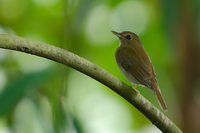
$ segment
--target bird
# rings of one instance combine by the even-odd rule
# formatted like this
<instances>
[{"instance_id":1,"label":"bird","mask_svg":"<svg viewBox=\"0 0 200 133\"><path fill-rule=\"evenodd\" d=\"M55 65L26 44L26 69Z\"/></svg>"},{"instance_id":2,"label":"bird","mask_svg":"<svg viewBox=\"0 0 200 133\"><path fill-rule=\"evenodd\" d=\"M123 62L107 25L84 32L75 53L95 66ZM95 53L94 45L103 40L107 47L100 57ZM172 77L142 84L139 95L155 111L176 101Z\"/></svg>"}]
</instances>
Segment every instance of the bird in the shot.
<instances>
[{"instance_id":1,"label":"bird","mask_svg":"<svg viewBox=\"0 0 200 133\"><path fill-rule=\"evenodd\" d=\"M135 84L137 85L132 88L139 92L139 91L135 89L135 88L139 85L144 86L150 89L156 96L161 107L164 111L167 111L167 107L164 100L159 87L155 70L152 64L149 56L145 50L143 46L139 37L135 33L128 31L124 31L122 32L110 31L119 38L119 46L116 50L115 53L115 57L117 65L121 72L131 84Z\"/></svg>"}]
</instances>

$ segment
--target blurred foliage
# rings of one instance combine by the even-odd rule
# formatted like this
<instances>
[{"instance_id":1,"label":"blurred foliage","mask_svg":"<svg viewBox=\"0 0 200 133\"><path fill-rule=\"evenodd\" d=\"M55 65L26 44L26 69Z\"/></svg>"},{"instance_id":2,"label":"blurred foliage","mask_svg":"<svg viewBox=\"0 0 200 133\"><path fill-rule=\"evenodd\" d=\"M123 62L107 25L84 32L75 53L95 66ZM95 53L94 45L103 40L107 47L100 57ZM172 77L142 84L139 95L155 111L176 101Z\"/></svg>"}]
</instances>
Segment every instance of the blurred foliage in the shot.
<instances>
[{"instance_id":1,"label":"blurred foliage","mask_svg":"<svg viewBox=\"0 0 200 133\"><path fill-rule=\"evenodd\" d=\"M184 64L180 65L180 63L188 60L181 60L184 54L190 57L190 53L181 53L181 39L185 42L184 37L178 36L185 31L181 31L185 16L191 16L195 17L194 24L196 34L200 33L199 0L187 1L186 5L191 5L188 11L180 1L165 0L163 1L154 0L150 1L146 0L126 0L122 1L118 0L55 0L0 0L0 33L14 34L19 36L33 39L54 45L68 50L87 59L105 69L125 82L130 85L120 72L115 62L114 55L115 51L118 46L118 39L110 32L111 30L120 31L129 30L139 35L146 50L151 58L156 71L160 87L169 109L165 114L179 126L183 128L184 110L189 106L180 103L184 100L187 91L180 89L186 84L183 80L186 76L183 71ZM89 77L67 67L32 55L28 55L23 53L0 49L0 132L5 133L17 133L26 132L33 133L37 132L48 133L63 133L67 132L72 133L127 133L131 132L146 133L159 133L160 131L150 123L148 119L123 99L104 86ZM155 105L160 108L155 96L149 89L141 87L137 87L141 94L148 99ZM199 90L196 88L195 93L196 103L200 104L199 94ZM192 45L189 40L188 45L188 50ZM189 14L184 16L184 11ZM196 44L200 42L198 37ZM195 81L199 81L198 75ZM200 85L196 83L198 89ZM189 98L194 98L191 94ZM185 27L189 26L186 22ZM199 64L197 59L195 63ZM191 21L190 17L186 17ZM188 121L192 121L191 117Z\"/></svg>"}]
</instances>

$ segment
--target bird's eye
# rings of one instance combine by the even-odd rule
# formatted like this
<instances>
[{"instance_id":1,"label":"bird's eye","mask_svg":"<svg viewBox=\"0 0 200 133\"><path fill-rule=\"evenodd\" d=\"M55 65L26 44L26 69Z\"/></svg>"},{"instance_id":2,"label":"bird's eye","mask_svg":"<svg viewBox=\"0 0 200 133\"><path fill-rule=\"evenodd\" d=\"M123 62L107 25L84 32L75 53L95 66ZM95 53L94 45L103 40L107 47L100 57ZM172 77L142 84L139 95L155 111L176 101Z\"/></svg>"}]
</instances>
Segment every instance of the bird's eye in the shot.
<instances>
[{"instance_id":1,"label":"bird's eye","mask_svg":"<svg viewBox=\"0 0 200 133\"><path fill-rule=\"evenodd\" d=\"M126 38L129 40L131 39L131 36L129 35L128 34Z\"/></svg>"}]
</instances>

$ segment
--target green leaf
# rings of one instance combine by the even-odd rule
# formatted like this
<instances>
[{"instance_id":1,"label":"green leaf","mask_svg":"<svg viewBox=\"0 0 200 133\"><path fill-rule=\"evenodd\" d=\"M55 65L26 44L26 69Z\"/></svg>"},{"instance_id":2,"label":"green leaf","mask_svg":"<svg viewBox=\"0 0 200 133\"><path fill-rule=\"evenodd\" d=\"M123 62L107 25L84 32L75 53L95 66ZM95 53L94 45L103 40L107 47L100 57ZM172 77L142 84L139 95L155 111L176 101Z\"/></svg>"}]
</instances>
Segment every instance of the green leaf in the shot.
<instances>
[{"instance_id":1,"label":"green leaf","mask_svg":"<svg viewBox=\"0 0 200 133\"><path fill-rule=\"evenodd\" d=\"M6 86L0 94L0 116L2 116L10 112L16 105L19 101L25 94L27 91L28 90L34 88L39 84L43 82L48 80L53 74L52 70L45 70L43 71L37 72L25 75L22 75L12 82Z\"/></svg>"}]
</instances>

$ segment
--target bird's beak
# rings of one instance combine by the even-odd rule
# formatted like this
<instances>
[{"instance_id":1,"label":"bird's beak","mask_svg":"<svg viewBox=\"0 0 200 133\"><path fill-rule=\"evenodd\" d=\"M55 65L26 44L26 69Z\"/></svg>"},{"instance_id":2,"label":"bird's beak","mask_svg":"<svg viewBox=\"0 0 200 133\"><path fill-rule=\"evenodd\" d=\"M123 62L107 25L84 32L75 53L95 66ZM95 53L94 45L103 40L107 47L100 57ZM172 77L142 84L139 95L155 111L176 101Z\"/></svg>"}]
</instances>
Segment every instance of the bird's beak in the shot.
<instances>
[{"instance_id":1,"label":"bird's beak","mask_svg":"<svg viewBox=\"0 0 200 133\"><path fill-rule=\"evenodd\" d=\"M120 33L119 33L115 31L111 31L112 33L118 37L121 37Z\"/></svg>"}]
</instances>

